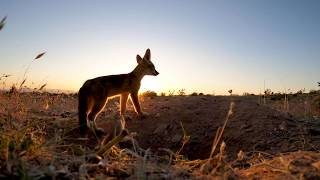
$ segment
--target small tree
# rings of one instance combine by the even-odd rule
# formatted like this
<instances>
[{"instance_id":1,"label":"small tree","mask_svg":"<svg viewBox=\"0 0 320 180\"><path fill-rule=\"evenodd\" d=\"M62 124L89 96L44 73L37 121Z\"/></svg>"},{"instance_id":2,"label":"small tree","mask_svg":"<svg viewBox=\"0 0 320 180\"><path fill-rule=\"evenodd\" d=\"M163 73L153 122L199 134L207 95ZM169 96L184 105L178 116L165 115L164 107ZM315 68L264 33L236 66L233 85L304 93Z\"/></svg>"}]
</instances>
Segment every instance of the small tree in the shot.
<instances>
[{"instance_id":1,"label":"small tree","mask_svg":"<svg viewBox=\"0 0 320 180\"><path fill-rule=\"evenodd\" d=\"M142 93L141 92L141 96L146 97L156 97L157 95L157 93L153 91L147 90L149 91L146 91Z\"/></svg>"},{"instance_id":2,"label":"small tree","mask_svg":"<svg viewBox=\"0 0 320 180\"><path fill-rule=\"evenodd\" d=\"M271 89L266 89L264 93L265 93L266 96L268 96L272 94L272 93Z\"/></svg>"},{"instance_id":3,"label":"small tree","mask_svg":"<svg viewBox=\"0 0 320 180\"><path fill-rule=\"evenodd\" d=\"M245 92L244 91L243 96L247 96L252 95L248 92Z\"/></svg>"},{"instance_id":4,"label":"small tree","mask_svg":"<svg viewBox=\"0 0 320 180\"><path fill-rule=\"evenodd\" d=\"M194 92L189 95L191 96L198 96L198 93L196 92Z\"/></svg>"},{"instance_id":5,"label":"small tree","mask_svg":"<svg viewBox=\"0 0 320 180\"><path fill-rule=\"evenodd\" d=\"M174 96L175 90L169 90L168 92L168 96Z\"/></svg>"},{"instance_id":6,"label":"small tree","mask_svg":"<svg viewBox=\"0 0 320 180\"><path fill-rule=\"evenodd\" d=\"M179 96L183 96L187 93L185 93L185 89L182 89L178 90L178 94Z\"/></svg>"},{"instance_id":7,"label":"small tree","mask_svg":"<svg viewBox=\"0 0 320 180\"><path fill-rule=\"evenodd\" d=\"M166 93L165 92L161 92L160 95L161 96L166 96Z\"/></svg>"}]
</instances>

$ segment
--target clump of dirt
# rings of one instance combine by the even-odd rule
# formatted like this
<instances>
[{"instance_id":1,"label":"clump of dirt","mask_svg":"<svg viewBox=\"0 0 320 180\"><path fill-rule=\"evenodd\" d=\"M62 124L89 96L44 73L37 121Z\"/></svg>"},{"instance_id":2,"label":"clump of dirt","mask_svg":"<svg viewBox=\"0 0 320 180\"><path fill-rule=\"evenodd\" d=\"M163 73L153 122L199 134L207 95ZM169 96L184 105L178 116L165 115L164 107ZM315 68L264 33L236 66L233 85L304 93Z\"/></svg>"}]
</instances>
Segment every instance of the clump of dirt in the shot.
<instances>
[{"instance_id":1,"label":"clump of dirt","mask_svg":"<svg viewBox=\"0 0 320 180\"><path fill-rule=\"evenodd\" d=\"M159 148L167 148L176 151L182 146L183 136L184 134L181 126L181 122L190 138L189 142L183 149L182 154L191 159L203 159L208 158L217 129L223 125L231 100L235 103L234 111L228 123L223 135L223 139L226 143L227 147L228 158L233 159L240 150L247 152L262 151L272 154L277 154L281 152L288 152L300 150L314 150L320 148L320 122L313 122L299 121L287 113L277 111L267 106L258 104L255 98L239 97L192 96L190 97L163 97L143 98L142 105L145 112L150 113L145 119L137 119L131 106L128 111L129 117L127 121L127 127L130 132L137 132L136 138L140 146L145 149L150 148L155 151ZM118 111L110 111L99 116L99 121L103 128L109 123L105 119L117 118Z\"/></svg>"}]
</instances>

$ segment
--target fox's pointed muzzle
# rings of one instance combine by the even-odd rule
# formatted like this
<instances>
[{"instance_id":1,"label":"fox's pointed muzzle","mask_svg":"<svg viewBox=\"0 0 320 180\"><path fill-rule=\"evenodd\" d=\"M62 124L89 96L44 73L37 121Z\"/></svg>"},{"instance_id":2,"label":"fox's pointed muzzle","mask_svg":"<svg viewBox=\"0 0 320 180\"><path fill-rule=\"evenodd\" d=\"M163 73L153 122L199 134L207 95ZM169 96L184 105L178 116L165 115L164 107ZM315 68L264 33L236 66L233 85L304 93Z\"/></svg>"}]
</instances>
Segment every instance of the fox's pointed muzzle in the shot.
<instances>
[{"instance_id":1,"label":"fox's pointed muzzle","mask_svg":"<svg viewBox=\"0 0 320 180\"><path fill-rule=\"evenodd\" d=\"M155 70L153 74L155 76L159 75L159 72Z\"/></svg>"}]
</instances>

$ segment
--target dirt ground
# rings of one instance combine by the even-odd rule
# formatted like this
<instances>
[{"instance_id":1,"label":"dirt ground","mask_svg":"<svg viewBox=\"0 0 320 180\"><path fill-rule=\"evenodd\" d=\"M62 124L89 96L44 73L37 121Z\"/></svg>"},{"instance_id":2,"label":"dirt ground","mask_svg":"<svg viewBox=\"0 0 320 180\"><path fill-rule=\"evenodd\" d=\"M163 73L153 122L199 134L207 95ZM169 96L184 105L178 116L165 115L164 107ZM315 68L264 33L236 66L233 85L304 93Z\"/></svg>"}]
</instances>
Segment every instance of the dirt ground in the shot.
<instances>
[{"instance_id":1,"label":"dirt ground","mask_svg":"<svg viewBox=\"0 0 320 180\"><path fill-rule=\"evenodd\" d=\"M130 102L128 106L126 122L126 127L133 136L139 147L157 156L161 156L161 150L167 149L174 153L181 149L185 135L190 137L180 153L189 164L209 157L217 129L222 126L230 109L230 103L234 102L234 106L222 137L226 146L224 152L223 159L233 168L236 173L235 177L264 177L262 171L252 173L260 168L248 162L258 158L260 163L266 160L270 161L269 165L276 161L280 154L284 154L283 158L292 156L302 159L307 159L308 165L319 162L320 158L318 153L320 149L320 121L318 116L308 116L308 118L299 118L290 112L282 111L277 102L268 101L266 105L261 104L257 96L238 97L214 96L179 96L167 97L141 97L141 102L143 109L148 115L142 119L137 117ZM87 139L81 139L77 129L78 122L77 117L77 96L61 94L56 95L48 94L30 94L17 96L2 95L0 102L1 131L7 136L11 136L16 138L15 143L21 143L12 132L10 128L15 130L31 128L33 137L39 137L37 143L41 146L52 149L53 145L56 152L70 154L70 148L64 148L71 146L72 153L81 155L83 150L93 152L100 141L92 136ZM97 120L99 126L105 129L108 133L112 134L114 125L120 118L119 113L119 103L117 98L109 101L106 108L99 116ZM44 165L43 157L39 157L33 149L29 158L29 162L36 163L38 167ZM189 170L176 177L184 178L200 177L199 172L204 172L199 169ZM250 157L246 163L234 162L239 156L239 152L244 152L246 157ZM319 163L312 169L313 177L320 177ZM1 159L6 160L6 152L1 148ZM120 148L131 148L127 143L120 143ZM183 164L176 163L175 169L183 169ZM2 138L1 147L6 145L6 139ZM78 171L80 165L73 165L74 171ZM68 167L70 172L70 164L62 160ZM319 109L315 109L315 114L319 113ZM304 151L301 155L296 151ZM30 133L26 131L23 137ZM2 164L2 169L8 165ZM205 174L202 178L209 178ZM307 164L300 161L296 163ZM55 159L55 164L60 163ZM248 172L253 167L257 168ZM59 144L58 148L53 144ZM292 161L288 162L287 168ZM36 123L30 125L31 121ZM275 177L282 177L275 174ZM290 104L293 109L294 104ZM40 129L38 133L35 129ZM62 158L57 155L57 159ZM170 173L166 171L161 173ZM184 134L183 127L186 133Z\"/></svg>"},{"instance_id":2,"label":"dirt ground","mask_svg":"<svg viewBox=\"0 0 320 180\"><path fill-rule=\"evenodd\" d=\"M290 152L300 150L320 150L320 120L312 120L306 121L297 119L288 113L278 111L264 105L258 105L256 98L244 97L234 97L194 96L178 97L146 97L143 101L143 107L145 112L150 113L147 117L143 119L136 118L131 107L128 113L131 118L127 118L127 127L130 132L137 132L136 138L140 146L146 149L151 148L156 151L159 148L167 148L176 151L181 147L184 134L181 125L180 121L190 137L190 141L185 147L182 153L190 159L203 159L208 158L217 129L223 125L230 106L231 101L235 103L233 114L229 120L224 133L223 139L227 146L228 157L233 159L240 150L247 152L262 151L272 154L277 154L281 152ZM117 118L116 112L112 113L103 113L98 120L103 128L107 123L108 116Z\"/></svg>"}]
</instances>

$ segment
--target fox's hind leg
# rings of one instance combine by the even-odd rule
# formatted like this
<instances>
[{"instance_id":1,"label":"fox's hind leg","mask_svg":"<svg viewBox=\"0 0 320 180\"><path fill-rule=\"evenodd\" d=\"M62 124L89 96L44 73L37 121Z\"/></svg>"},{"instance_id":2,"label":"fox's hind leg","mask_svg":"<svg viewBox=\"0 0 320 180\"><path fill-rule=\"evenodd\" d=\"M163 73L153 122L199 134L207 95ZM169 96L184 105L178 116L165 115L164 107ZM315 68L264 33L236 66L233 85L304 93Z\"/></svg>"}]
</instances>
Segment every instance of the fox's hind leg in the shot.
<instances>
[{"instance_id":1,"label":"fox's hind leg","mask_svg":"<svg viewBox=\"0 0 320 180\"><path fill-rule=\"evenodd\" d=\"M120 117L121 115L120 121L119 121L117 126L122 130L125 129L126 121L125 121L128 117L125 116L126 107L129 94L130 93L122 93L120 99Z\"/></svg>"},{"instance_id":2,"label":"fox's hind leg","mask_svg":"<svg viewBox=\"0 0 320 180\"><path fill-rule=\"evenodd\" d=\"M79 92L79 98L78 111L78 115L80 131L81 134L85 134L88 128L88 115L91 111L92 107L94 103L92 97L88 96L87 95L85 91L81 88Z\"/></svg>"},{"instance_id":3,"label":"fox's hind leg","mask_svg":"<svg viewBox=\"0 0 320 180\"><path fill-rule=\"evenodd\" d=\"M95 121L97 117L103 109L104 108L107 101L107 99L103 99L103 100L96 101L92 108L92 109L88 116L89 121L93 123L93 128L99 133L104 133L104 130L100 128L98 128L96 127L96 123Z\"/></svg>"}]
</instances>

